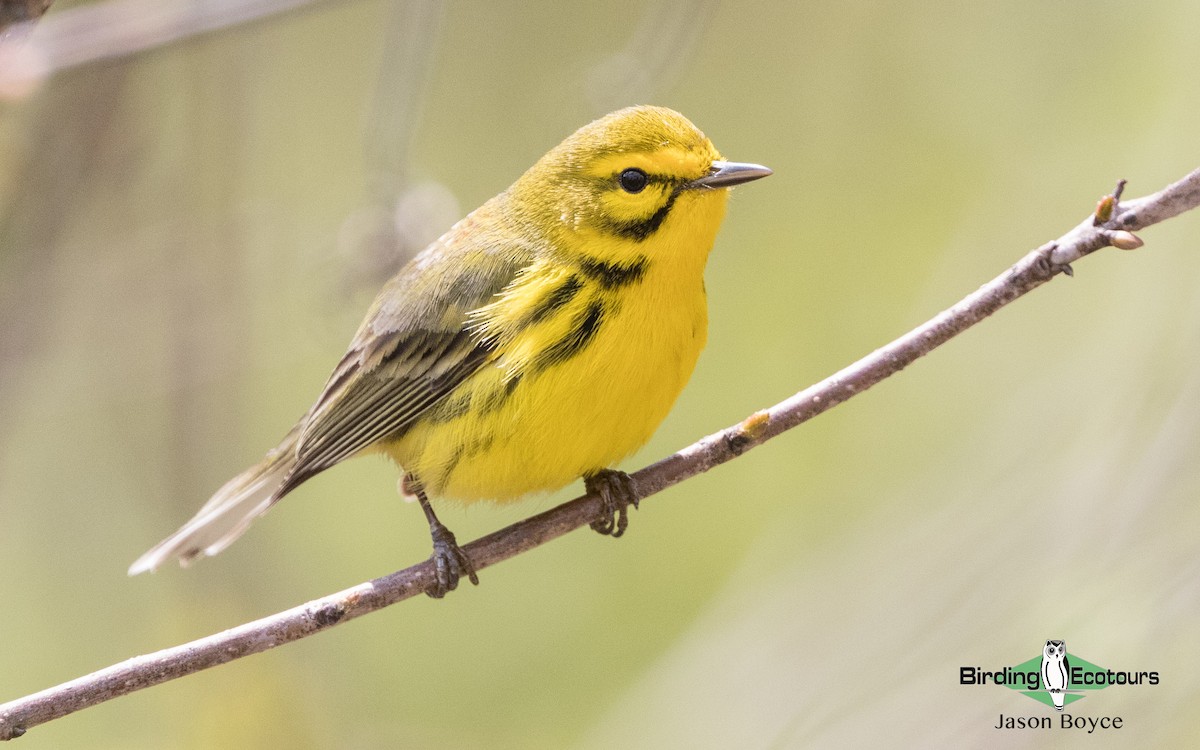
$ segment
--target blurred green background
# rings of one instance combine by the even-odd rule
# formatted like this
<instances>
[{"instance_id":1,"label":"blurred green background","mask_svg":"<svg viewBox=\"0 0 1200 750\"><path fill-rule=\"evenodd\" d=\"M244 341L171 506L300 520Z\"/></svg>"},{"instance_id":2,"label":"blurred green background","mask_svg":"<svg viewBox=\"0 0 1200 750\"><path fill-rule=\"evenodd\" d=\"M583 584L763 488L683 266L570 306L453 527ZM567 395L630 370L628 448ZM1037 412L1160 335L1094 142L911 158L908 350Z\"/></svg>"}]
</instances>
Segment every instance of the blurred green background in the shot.
<instances>
[{"instance_id":1,"label":"blurred green background","mask_svg":"<svg viewBox=\"0 0 1200 750\"><path fill-rule=\"evenodd\" d=\"M409 254L511 181L567 133L612 108L642 102L674 106L696 122L729 158L770 164L776 176L737 191L708 269L711 338L690 385L656 438L624 467L632 470L792 394L920 323L1079 221L1121 176L1136 197L1198 166L1200 7L1196 2L933 3L393 3L328 2L60 71L0 110L0 701L18 697L135 655L200 637L404 567L429 554L420 510L397 501L394 469L382 460L355 460L306 484L222 556L128 580L127 564L186 519L228 477L259 458L312 402L379 285ZM482 573L482 584L438 602L416 599L295 644L135 694L32 730L20 748L486 748L991 746L1192 747L1200 730L1200 357L1200 214L1146 229L1141 251L1106 250L867 394L733 462L647 501L619 543L581 532ZM959 686L960 666L1001 667L1030 659L1050 637L1105 668L1161 671L1160 686L1104 689L1071 706L1076 715L1123 716L1124 728L1100 733L993 730L998 715L1049 716L1046 707L1003 688ZM513 506L440 509L460 539L471 539L577 494L579 486ZM56 2L38 33L81 5Z\"/></svg>"}]
</instances>

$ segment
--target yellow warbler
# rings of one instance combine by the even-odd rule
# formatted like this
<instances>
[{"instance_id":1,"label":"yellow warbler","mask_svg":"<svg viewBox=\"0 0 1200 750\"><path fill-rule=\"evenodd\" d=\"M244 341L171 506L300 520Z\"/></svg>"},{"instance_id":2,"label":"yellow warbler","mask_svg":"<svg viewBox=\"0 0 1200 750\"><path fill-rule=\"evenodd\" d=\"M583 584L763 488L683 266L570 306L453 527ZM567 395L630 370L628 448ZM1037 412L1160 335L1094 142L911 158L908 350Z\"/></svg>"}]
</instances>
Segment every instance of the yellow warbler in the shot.
<instances>
[{"instance_id":1,"label":"yellow warbler","mask_svg":"<svg viewBox=\"0 0 1200 750\"><path fill-rule=\"evenodd\" d=\"M764 166L725 161L704 135L680 113L649 106L622 109L581 128L544 156L510 187L462 220L400 270L383 288L315 404L265 460L227 482L182 528L136 560L129 574L152 570L172 557L184 564L201 554L214 555L234 541L256 517L305 480L353 455L381 451L402 467L402 491L417 496L430 524L438 575L433 597L453 589L463 574L478 582L470 561L432 511L428 497L501 501L563 486L579 477L605 499L605 515L591 525L599 532L619 536L626 527L625 504L636 501L626 475L607 469L648 441L689 378L706 338L707 317L703 269L725 211L729 187L771 174Z\"/></svg>"}]
</instances>

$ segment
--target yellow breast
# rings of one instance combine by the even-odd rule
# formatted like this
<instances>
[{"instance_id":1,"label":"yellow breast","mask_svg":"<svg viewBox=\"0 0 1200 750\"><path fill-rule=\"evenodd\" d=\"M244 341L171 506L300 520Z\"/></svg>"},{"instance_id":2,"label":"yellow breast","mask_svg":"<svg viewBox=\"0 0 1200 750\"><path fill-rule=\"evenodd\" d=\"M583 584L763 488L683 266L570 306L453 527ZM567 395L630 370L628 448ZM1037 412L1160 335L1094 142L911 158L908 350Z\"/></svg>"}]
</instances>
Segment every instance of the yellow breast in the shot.
<instances>
[{"instance_id":1,"label":"yellow breast","mask_svg":"<svg viewBox=\"0 0 1200 750\"><path fill-rule=\"evenodd\" d=\"M415 474L432 494L466 501L511 499L535 491L557 489L584 475L615 464L644 444L663 420L691 374L707 336L707 316L702 270L725 209L725 190L684 201L655 236L633 248L604 247L605 243L632 242L601 236L577 238L600 257L621 258L619 262L568 260L553 253L529 268L497 300L473 314L479 336L492 338L496 346L493 359L419 420L402 438L381 447L407 471Z\"/></svg>"}]
</instances>

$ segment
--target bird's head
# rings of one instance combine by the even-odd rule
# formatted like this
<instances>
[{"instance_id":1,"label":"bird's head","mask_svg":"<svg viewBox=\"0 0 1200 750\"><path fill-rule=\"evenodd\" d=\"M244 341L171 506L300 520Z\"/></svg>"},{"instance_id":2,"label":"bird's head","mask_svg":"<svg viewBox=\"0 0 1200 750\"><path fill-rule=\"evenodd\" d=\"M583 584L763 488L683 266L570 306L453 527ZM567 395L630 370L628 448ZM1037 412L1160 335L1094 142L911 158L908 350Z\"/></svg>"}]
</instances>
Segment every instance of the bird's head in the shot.
<instances>
[{"instance_id":1,"label":"bird's head","mask_svg":"<svg viewBox=\"0 0 1200 750\"><path fill-rule=\"evenodd\" d=\"M509 189L516 210L527 217L560 250L581 254L610 263L624 263L643 258L653 264L663 258L688 254L703 265L724 213L729 187L771 174L767 167L725 161L709 139L684 116L665 107L639 106L616 111L581 128L549 152Z\"/></svg>"}]
</instances>

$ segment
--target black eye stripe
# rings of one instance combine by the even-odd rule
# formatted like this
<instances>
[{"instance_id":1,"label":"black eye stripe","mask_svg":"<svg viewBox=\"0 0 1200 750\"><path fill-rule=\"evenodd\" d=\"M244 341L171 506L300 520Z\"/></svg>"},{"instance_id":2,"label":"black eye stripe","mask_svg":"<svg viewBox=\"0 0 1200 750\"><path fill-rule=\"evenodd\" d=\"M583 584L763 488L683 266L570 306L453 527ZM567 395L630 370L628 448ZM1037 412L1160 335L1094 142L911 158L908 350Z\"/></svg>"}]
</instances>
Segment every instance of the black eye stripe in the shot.
<instances>
[{"instance_id":1,"label":"black eye stripe","mask_svg":"<svg viewBox=\"0 0 1200 750\"><path fill-rule=\"evenodd\" d=\"M597 227L620 237L641 242L654 234L663 223L689 179L685 177L678 177L646 172L647 188L651 187L655 190L644 189L638 193L644 202L660 203L653 212L642 218L621 219L607 215L601 210L591 218ZM594 189L616 192L625 195L631 195L620 186L620 177L628 168L624 168L606 176L590 175L575 175L576 179ZM648 196L658 195L658 201L648 201Z\"/></svg>"},{"instance_id":2,"label":"black eye stripe","mask_svg":"<svg viewBox=\"0 0 1200 750\"><path fill-rule=\"evenodd\" d=\"M578 178L581 183L601 189L619 190L625 193L620 184L620 177L625 170L620 170L606 177L589 176ZM667 187L672 190L688 181L683 178L678 178L646 172L646 186Z\"/></svg>"},{"instance_id":3,"label":"black eye stripe","mask_svg":"<svg viewBox=\"0 0 1200 750\"><path fill-rule=\"evenodd\" d=\"M687 181L686 179L672 177L665 175L645 172L642 170L635 170L626 168L614 173L609 177L604 177L598 178L601 183L606 183L610 185L620 186L622 175L630 171L638 171L645 175L646 185L658 185L674 187Z\"/></svg>"}]
</instances>

